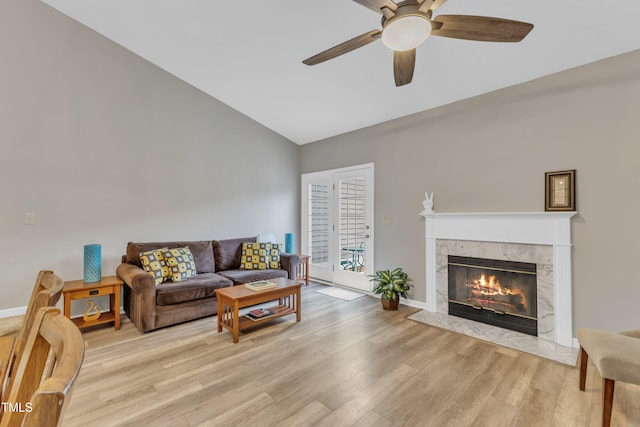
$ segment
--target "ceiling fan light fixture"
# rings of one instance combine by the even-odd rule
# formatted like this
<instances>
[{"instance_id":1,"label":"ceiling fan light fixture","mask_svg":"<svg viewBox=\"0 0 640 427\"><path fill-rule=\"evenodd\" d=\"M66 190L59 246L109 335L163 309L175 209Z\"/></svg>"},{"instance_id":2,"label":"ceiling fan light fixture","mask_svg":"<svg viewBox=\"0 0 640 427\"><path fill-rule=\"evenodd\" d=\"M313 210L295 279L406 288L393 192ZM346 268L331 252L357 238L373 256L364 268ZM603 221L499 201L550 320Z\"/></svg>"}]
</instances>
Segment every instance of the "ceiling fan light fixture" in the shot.
<instances>
[{"instance_id":1,"label":"ceiling fan light fixture","mask_svg":"<svg viewBox=\"0 0 640 427\"><path fill-rule=\"evenodd\" d=\"M384 44L391 49L395 51L404 51L414 49L425 41L431 33L431 22L426 16L420 15L402 15L392 20L385 25L381 37Z\"/></svg>"}]
</instances>

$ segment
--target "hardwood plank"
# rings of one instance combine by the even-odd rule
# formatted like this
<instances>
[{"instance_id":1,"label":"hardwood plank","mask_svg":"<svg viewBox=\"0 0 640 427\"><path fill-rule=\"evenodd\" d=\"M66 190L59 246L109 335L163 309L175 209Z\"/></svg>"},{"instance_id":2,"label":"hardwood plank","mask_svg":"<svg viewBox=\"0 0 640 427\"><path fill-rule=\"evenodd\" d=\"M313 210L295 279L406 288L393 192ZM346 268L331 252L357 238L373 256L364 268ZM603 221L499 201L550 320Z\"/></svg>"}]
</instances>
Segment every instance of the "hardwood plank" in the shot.
<instances>
[{"instance_id":1,"label":"hardwood plank","mask_svg":"<svg viewBox=\"0 0 640 427\"><path fill-rule=\"evenodd\" d=\"M372 426L381 427L389 427L393 424L389 420L374 411L371 411L367 413L354 424L353 423L353 427L368 427Z\"/></svg>"},{"instance_id":2,"label":"hardwood plank","mask_svg":"<svg viewBox=\"0 0 640 427\"><path fill-rule=\"evenodd\" d=\"M497 397L491 396L485 403L481 410L477 415L472 425L475 427L511 427L518 413L518 407L517 407L505 402ZM562 423L554 425L563 425ZM499 417L495 415L499 413Z\"/></svg>"},{"instance_id":3,"label":"hardwood plank","mask_svg":"<svg viewBox=\"0 0 640 427\"><path fill-rule=\"evenodd\" d=\"M490 352L490 363L475 377L470 376L470 382L464 382L464 386L459 391L456 398L452 400L448 408L442 413L447 425L471 425L486 405L496 387L501 384L501 379L509 370L514 361L513 356L497 353L494 348L487 348Z\"/></svg>"},{"instance_id":4,"label":"hardwood plank","mask_svg":"<svg viewBox=\"0 0 640 427\"><path fill-rule=\"evenodd\" d=\"M531 384L540 364L545 363L543 359L535 358L533 359L524 353L517 356L509 372L504 376L501 384L494 392L494 397L516 407L523 404L527 391L531 386Z\"/></svg>"},{"instance_id":5,"label":"hardwood plank","mask_svg":"<svg viewBox=\"0 0 640 427\"><path fill-rule=\"evenodd\" d=\"M174 426L188 426L190 425L184 414L179 413L175 414L168 414L164 410L166 405L166 401L162 399L158 399L157 396L163 396L162 391L157 394L150 394L148 398L143 401L144 407L137 411L128 411L120 415L117 422L122 425L151 425L149 426L165 425L169 427ZM188 396L203 389L200 384L191 382L177 385L170 390L174 400L186 396Z\"/></svg>"},{"instance_id":6,"label":"hardwood plank","mask_svg":"<svg viewBox=\"0 0 640 427\"><path fill-rule=\"evenodd\" d=\"M625 384L617 384L617 387L623 386L627 395L627 405L625 409L626 418L629 420L640 420L640 398L637 397L640 396L640 385ZM632 425L630 421L627 425Z\"/></svg>"},{"instance_id":7,"label":"hardwood plank","mask_svg":"<svg viewBox=\"0 0 640 427\"><path fill-rule=\"evenodd\" d=\"M551 420L553 416L557 398L555 394L544 391L534 387L532 387L527 390L524 400L526 404L521 406L512 424L514 426L530 427L532 423L536 425L551 425Z\"/></svg>"},{"instance_id":8,"label":"hardwood plank","mask_svg":"<svg viewBox=\"0 0 640 427\"><path fill-rule=\"evenodd\" d=\"M600 426L602 411L602 381L591 364L588 371L586 392L578 391L578 369L406 319L415 309L403 305L398 312L384 312L376 298L366 297L347 302L316 293L320 286L312 282L302 289L302 321L297 323L288 317L242 332L239 344L232 344L229 332L217 333L215 316L143 334L125 317L120 331L107 327L84 332L87 354L63 420L63 426L146 426L238 425L285 426L317 425L394 426ZM612 425L640 426L640 386L616 384Z\"/></svg>"},{"instance_id":9,"label":"hardwood plank","mask_svg":"<svg viewBox=\"0 0 640 427\"><path fill-rule=\"evenodd\" d=\"M187 417L188 421L193 425L206 426L234 426L236 425L245 418L247 411L252 411L259 410L271 404L273 401L272 397L267 392L262 392L254 397L247 399L237 399L229 410L224 411L223 413L214 418L206 417L201 421L194 422L193 417Z\"/></svg>"},{"instance_id":10,"label":"hardwood plank","mask_svg":"<svg viewBox=\"0 0 640 427\"><path fill-rule=\"evenodd\" d=\"M559 393L562 384L567 370L563 365L548 363L541 363L532 378L531 386L544 391L555 394Z\"/></svg>"},{"instance_id":11,"label":"hardwood plank","mask_svg":"<svg viewBox=\"0 0 640 427\"><path fill-rule=\"evenodd\" d=\"M552 425L565 425L584 426L588 425L588 420L589 408L591 397L590 393L580 393L576 394L575 391L579 386L579 375L574 375L572 371L568 371L565 376L559 391L558 400L553 416Z\"/></svg>"},{"instance_id":12,"label":"hardwood plank","mask_svg":"<svg viewBox=\"0 0 640 427\"><path fill-rule=\"evenodd\" d=\"M292 427L297 427L303 425L312 425L329 414L332 411L319 402L315 400L297 409L288 416L284 415L291 412L291 407L295 408L296 401L281 403L277 404L256 413L254 415L239 422L236 427L265 426Z\"/></svg>"},{"instance_id":13,"label":"hardwood plank","mask_svg":"<svg viewBox=\"0 0 640 427\"><path fill-rule=\"evenodd\" d=\"M352 425L365 415L369 411L375 408L376 404L381 402L389 396L394 394L399 385L406 381L417 373L415 369L405 365L399 365L396 369L383 371L382 376L374 383L360 392L352 399L346 402L326 417L316 424L319 427L330 427L338 425Z\"/></svg>"}]
</instances>

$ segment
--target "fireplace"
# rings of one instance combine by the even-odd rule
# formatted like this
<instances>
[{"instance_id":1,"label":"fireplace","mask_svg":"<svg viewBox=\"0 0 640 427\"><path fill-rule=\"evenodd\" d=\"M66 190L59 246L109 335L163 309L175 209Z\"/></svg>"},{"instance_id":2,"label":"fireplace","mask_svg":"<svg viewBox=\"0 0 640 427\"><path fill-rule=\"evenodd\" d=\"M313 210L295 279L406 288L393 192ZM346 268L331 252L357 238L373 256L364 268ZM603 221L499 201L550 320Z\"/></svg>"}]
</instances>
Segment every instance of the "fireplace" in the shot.
<instances>
[{"instance_id":1,"label":"fireplace","mask_svg":"<svg viewBox=\"0 0 640 427\"><path fill-rule=\"evenodd\" d=\"M448 255L448 304L449 314L536 336L538 335L537 307L537 292L536 263L530 263Z\"/></svg>"},{"instance_id":2,"label":"fireplace","mask_svg":"<svg viewBox=\"0 0 640 427\"><path fill-rule=\"evenodd\" d=\"M504 343L504 336L518 336L507 340L520 343L521 334L482 324L475 326L470 321L449 315L448 276L448 255L529 262L536 263L538 334L536 348L549 342L570 348L574 345L572 304L571 219L577 212L440 213L422 212L425 219L426 291L425 311L433 314L438 320L440 327L450 328L452 323L465 326L454 330L471 335L481 331L496 330L491 332L492 338L483 338L489 341Z\"/></svg>"}]
</instances>

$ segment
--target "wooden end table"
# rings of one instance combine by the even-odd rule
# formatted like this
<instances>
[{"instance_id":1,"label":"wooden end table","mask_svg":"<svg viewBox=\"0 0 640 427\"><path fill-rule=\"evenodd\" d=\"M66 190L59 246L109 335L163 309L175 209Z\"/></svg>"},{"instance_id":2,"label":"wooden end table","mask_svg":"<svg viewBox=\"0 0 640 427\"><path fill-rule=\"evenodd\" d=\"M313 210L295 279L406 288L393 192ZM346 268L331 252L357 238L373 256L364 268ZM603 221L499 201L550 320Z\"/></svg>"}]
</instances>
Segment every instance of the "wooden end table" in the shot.
<instances>
[{"instance_id":1,"label":"wooden end table","mask_svg":"<svg viewBox=\"0 0 640 427\"><path fill-rule=\"evenodd\" d=\"M120 298L123 281L116 276L107 276L96 282L86 283L81 280L65 281L63 290L64 302L64 315L71 320L80 329L110 322L114 322L115 331L120 329ZM98 319L94 320L86 321L81 317L71 319L71 301L81 299L100 296L109 294L110 298L110 311L102 313Z\"/></svg>"},{"instance_id":2,"label":"wooden end table","mask_svg":"<svg viewBox=\"0 0 640 427\"><path fill-rule=\"evenodd\" d=\"M297 322L301 321L301 289L302 283L283 278L276 278L268 281L276 283L276 287L271 289L256 291L251 290L242 285L216 289L218 307L217 322L218 333L222 332L223 328L227 329L233 333L233 342L237 343L239 339L239 331L286 315L295 313ZM276 314L263 319L253 320L245 316L239 316L239 309L271 301L278 300L278 305L268 308Z\"/></svg>"},{"instance_id":3,"label":"wooden end table","mask_svg":"<svg viewBox=\"0 0 640 427\"><path fill-rule=\"evenodd\" d=\"M296 280L304 280L306 286L310 285L309 284L309 260L310 256L304 255L299 254L300 262L297 268L296 275Z\"/></svg>"}]
</instances>

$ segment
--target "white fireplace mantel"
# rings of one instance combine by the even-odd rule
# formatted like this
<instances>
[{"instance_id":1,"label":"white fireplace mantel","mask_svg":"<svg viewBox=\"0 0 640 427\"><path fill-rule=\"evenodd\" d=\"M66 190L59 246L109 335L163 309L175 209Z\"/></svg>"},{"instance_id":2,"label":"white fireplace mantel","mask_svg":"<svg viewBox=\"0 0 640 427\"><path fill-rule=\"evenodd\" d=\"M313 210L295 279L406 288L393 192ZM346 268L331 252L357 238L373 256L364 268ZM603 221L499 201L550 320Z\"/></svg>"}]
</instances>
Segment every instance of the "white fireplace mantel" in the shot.
<instances>
[{"instance_id":1,"label":"white fireplace mantel","mask_svg":"<svg viewBox=\"0 0 640 427\"><path fill-rule=\"evenodd\" d=\"M571 219L577 212L459 213L443 213L423 212L426 228L426 311L436 312L437 289L436 284L436 240L441 239L528 244L549 245L553 246L553 282L555 321L555 343L571 347L573 342L571 234Z\"/></svg>"}]
</instances>

